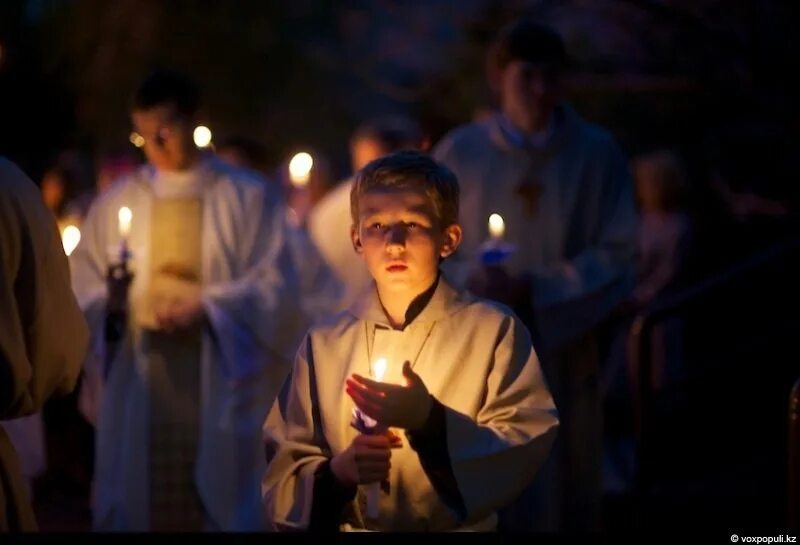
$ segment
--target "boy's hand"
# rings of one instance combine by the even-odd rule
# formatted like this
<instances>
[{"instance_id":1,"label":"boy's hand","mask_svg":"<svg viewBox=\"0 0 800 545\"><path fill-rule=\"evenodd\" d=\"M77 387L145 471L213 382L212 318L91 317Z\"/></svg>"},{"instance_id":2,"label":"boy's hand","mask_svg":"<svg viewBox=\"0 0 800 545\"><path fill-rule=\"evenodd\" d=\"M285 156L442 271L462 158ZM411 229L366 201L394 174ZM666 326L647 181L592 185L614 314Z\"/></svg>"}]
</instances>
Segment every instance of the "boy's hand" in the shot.
<instances>
[{"instance_id":1,"label":"boy's hand","mask_svg":"<svg viewBox=\"0 0 800 545\"><path fill-rule=\"evenodd\" d=\"M370 435L358 434L347 449L333 457L330 463L331 470L339 482L348 487L382 481L388 478L390 466L391 448L396 447L396 442L391 440L389 436L385 434Z\"/></svg>"},{"instance_id":2,"label":"boy's hand","mask_svg":"<svg viewBox=\"0 0 800 545\"><path fill-rule=\"evenodd\" d=\"M411 370L409 362L405 361L402 371L408 385L403 386L378 382L363 377L355 373L346 382L346 391L360 410L383 425L413 430L421 428L427 419L433 402L427 389L420 377Z\"/></svg>"}]
</instances>

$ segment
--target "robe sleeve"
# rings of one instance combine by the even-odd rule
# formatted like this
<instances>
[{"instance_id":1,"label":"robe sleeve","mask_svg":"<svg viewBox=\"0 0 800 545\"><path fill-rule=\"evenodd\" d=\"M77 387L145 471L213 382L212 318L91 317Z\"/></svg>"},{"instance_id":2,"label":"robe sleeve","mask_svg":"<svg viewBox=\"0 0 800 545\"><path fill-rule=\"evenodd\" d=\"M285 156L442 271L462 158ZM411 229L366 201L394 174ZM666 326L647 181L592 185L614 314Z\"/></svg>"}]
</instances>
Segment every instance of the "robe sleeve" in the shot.
<instances>
[{"instance_id":1,"label":"robe sleeve","mask_svg":"<svg viewBox=\"0 0 800 545\"><path fill-rule=\"evenodd\" d=\"M239 380L260 370L271 361L290 361L308 320L300 304L298 276L287 239L284 209L281 201L264 188L260 192L260 198L248 199L242 220L243 234L239 239L239 259L242 264L243 273L233 281L203 286L202 300L215 342L220 350L224 375L233 380Z\"/></svg>"},{"instance_id":2,"label":"robe sleeve","mask_svg":"<svg viewBox=\"0 0 800 545\"><path fill-rule=\"evenodd\" d=\"M285 381L281 392L272 407L264 426L264 437L268 464L262 483L262 492L267 518L276 530L304 530L309 529L318 471L321 465L330 459L330 450L323 436L317 396L317 390L310 348L310 338L306 337L296 357L292 372Z\"/></svg>"},{"instance_id":3,"label":"robe sleeve","mask_svg":"<svg viewBox=\"0 0 800 545\"><path fill-rule=\"evenodd\" d=\"M101 367L104 353L104 330L105 310L107 298L106 271L108 265L106 255L106 240L104 232L104 207L101 201L95 201L81 225L81 240L69 258L73 290L79 306L89 327L89 348L83 364L83 371L79 405L79 409L89 422L95 423L103 388Z\"/></svg>"},{"instance_id":4,"label":"robe sleeve","mask_svg":"<svg viewBox=\"0 0 800 545\"><path fill-rule=\"evenodd\" d=\"M466 520L478 520L489 515L511 502L530 482L547 457L555 437L558 421L555 405L544 380L538 360L525 327L517 318L509 316L504 322L494 352L494 361L486 379L486 393L484 402L474 419L445 405L447 444L452 470L466 508Z\"/></svg>"},{"instance_id":5,"label":"robe sleeve","mask_svg":"<svg viewBox=\"0 0 800 545\"><path fill-rule=\"evenodd\" d=\"M634 262L636 223L636 212L632 184L625 157L617 145L612 143L609 147L608 160L599 163L604 165L599 187L591 198L599 200L592 219L587 205L586 217L576 218L576 222L595 222L592 228L595 234L593 242L570 259L544 269L533 270L531 280L532 307L535 317L534 328L549 347L578 336L598 323L632 291L634 280Z\"/></svg>"},{"instance_id":6,"label":"robe sleeve","mask_svg":"<svg viewBox=\"0 0 800 545\"><path fill-rule=\"evenodd\" d=\"M0 176L3 186L0 196L0 418L7 419L28 415L40 410L47 399L55 394L66 394L74 388L88 341L88 331L70 286L69 268L54 218L45 207L35 186L18 168L0 158Z\"/></svg>"}]
</instances>

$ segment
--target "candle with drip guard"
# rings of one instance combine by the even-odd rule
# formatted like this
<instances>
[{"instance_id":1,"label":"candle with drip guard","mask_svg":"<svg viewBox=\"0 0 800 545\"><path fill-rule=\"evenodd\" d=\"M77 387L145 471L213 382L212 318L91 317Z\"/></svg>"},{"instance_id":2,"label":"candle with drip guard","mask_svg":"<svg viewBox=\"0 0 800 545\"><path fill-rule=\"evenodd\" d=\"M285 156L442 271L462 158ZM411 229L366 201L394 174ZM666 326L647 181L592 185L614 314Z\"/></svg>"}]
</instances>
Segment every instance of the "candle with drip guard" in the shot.
<instances>
[{"instance_id":1,"label":"candle with drip guard","mask_svg":"<svg viewBox=\"0 0 800 545\"><path fill-rule=\"evenodd\" d=\"M377 518L379 513L380 483L376 482L366 485L367 515L370 518ZM386 372L388 363L386 358L377 358L371 368L371 373L375 381L382 382Z\"/></svg>"}]
</instances>

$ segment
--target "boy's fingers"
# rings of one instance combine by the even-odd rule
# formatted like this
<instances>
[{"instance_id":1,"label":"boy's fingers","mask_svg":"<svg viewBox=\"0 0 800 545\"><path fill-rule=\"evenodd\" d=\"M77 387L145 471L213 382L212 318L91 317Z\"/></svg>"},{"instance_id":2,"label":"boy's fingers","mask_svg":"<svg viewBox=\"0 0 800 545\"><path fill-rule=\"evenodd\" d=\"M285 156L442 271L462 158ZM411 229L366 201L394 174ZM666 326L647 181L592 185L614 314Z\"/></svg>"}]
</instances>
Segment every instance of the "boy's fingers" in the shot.
<instances>
[{"instance_id":1,"label":"boy's fingers","mask_svg":"<svg viewBox=\"0 0 800 545\"><path fill-rule=\"evenodd\" d=\"M376 391L381 392L385 391L387 386L392 386L385 383L375 381L364 377L354 372L349 379L348 377L348 382L352 381L359 385L359 386L369 388Z\"/></svg>"},{"instance_id":2,"label":"boy's fingers","mask_svg":"<svg viewBox=\"0 0 800 545\"><path fill-rule=\"evenodd\" d=\"M354 394L358 395L362 398L367 400L373 403L379 404L383 398L382 396L366 389L354 386L349 382L346 386L346 392L349 394Z\"/></svg>"}]
</instances>

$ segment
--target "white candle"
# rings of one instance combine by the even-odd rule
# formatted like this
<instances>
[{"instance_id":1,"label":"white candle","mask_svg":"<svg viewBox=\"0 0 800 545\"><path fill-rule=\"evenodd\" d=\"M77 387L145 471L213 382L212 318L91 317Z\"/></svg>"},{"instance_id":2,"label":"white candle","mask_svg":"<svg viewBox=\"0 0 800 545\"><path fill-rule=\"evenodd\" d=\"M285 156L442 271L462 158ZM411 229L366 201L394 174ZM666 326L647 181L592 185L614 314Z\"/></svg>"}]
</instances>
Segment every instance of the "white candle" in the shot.
<instances>
[{"instance_id":1,"label":"white candle","mask_svg":"<svg viewBox=\"0 0 800 545\"><path fill-rule=\"evenodd\" d=\"M80 230L75 225L66 225L62 234L62 244L66 255L70 256L79 243L81 236Z\"/></svg>"},{"instance_id":2,"label":"white candle","mask_svg":"<svg viewBox=\"0 0 800 545\"><path fill-rule=\"evenodd\" d=\"M503 238L505 231L505 224L503 218L498 213L494 213L489 216L488 226L489 232L492 239L498 240Z\"/></svg>"},{"instance_id":3,"label":"white candle","mask_svg":"<svg viewBox=\"0 0 800 545\"><path fill-rule=\"evenodd\" d=\"M368 518L377 518L379 514L380 486L379 481L366 485L367 515ZM381 383L386 373L388 363L386 358L380 357L372 365L371 372L374 379Z\"/></svg>"},{"instance_id":4,"label":"white candle","mask_svg":"<svg viewBox=\"0 0 800 545\"><path fill-rule=\"evenodd\" d=\"M123 240L127 239L130 233L132 218L133 215L131 210L127 207L124 206L119 209L118 215L118 219L119 233Z\"/></svg>"},{"instance_id":5,"label":"white candle","mask_svg":"<svg viewBox=\"0 0 800 545\"><path fill-rule=\"evenodd\" d=\"M313 164L313 159L311 155L305 152L300 152L293 156L289 164L289 172L292 185L297 188L301 188L307 185L310 180L310 175Z\"/></svg>"}]
</instances>

